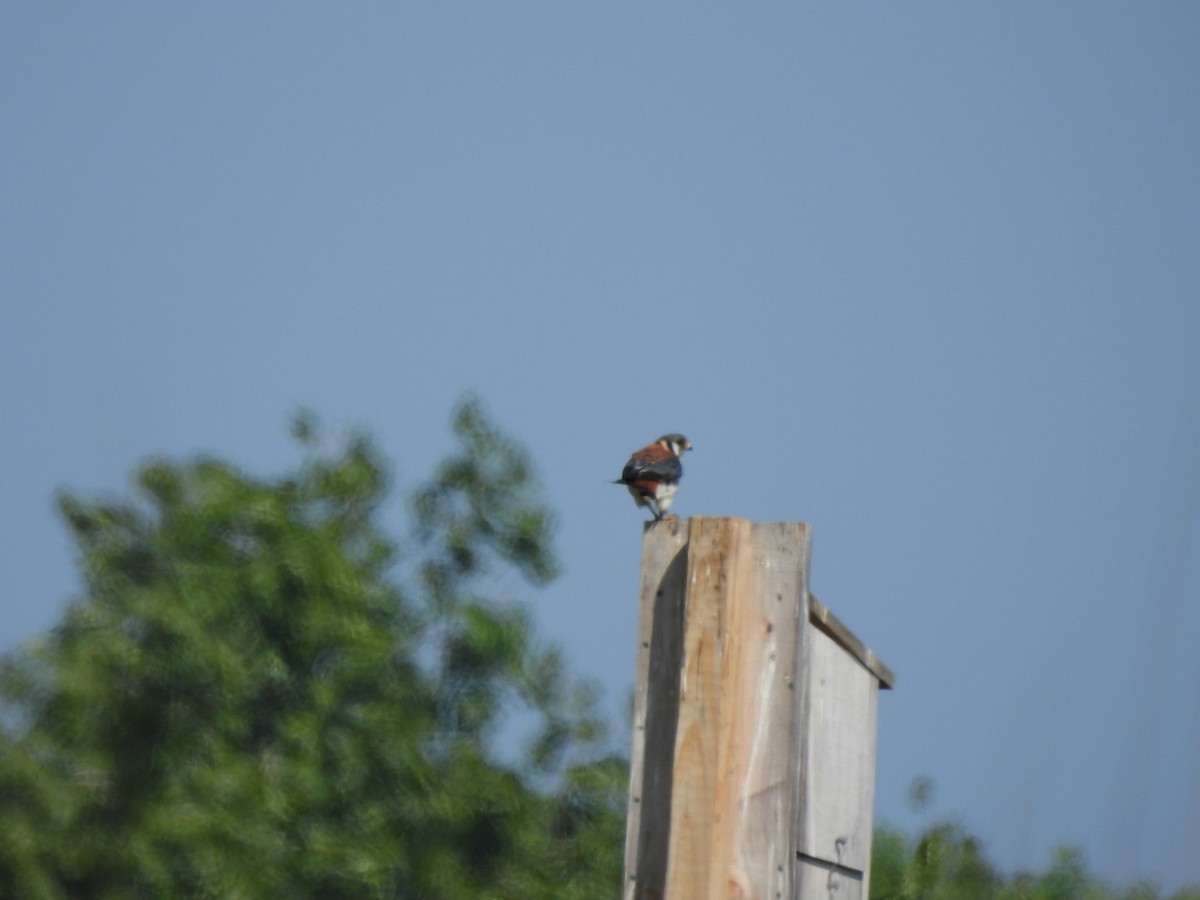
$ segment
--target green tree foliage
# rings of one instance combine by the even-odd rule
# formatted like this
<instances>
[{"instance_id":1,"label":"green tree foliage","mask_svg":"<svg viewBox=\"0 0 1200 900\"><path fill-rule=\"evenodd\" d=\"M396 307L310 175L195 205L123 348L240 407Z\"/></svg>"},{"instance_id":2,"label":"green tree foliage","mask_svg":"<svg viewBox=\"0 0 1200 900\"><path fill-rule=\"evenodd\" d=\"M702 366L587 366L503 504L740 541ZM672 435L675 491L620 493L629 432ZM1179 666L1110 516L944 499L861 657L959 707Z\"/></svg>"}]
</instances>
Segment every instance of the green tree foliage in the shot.
<instances>
[{"instance_id":1,"label":"green tree foliage","mask_svg":"<svg viewBox=\"0 0 1200 900\"><path fill-rule=\"evenodd\" d=\"M312 419L300 418L294 430L307 455L295 472L274 480L255 479L218 460L147 463L138 472L136 502L96 503L65 495L59 505L76 544L85 590L47 638L5 658L0 671L0 897L20 898L214 897L574 898L615 896L619 889L626 764L607 753L591 690L570 678L557 651L538 644L523 606L501 596L497 585L546 584L556 572L549 514L538 497L525 451L497 431L472 399L455 414L456 450L411 497L414 533L401 547L379 524L388 489L387 466L370 440L358 436L329 451ZM525 743L503 754L496 746Z\"/></svg>"},{"instance_id":2,"label":"green tree foliage","mask_svg":"<svg viewBox=\"0 0 1200 900\"><path fill-rule=\"evenodd\" d=\"M400 544L380 524L389 492L388 467L371 441L359 435L330 450L312 418L298 418L294 432L306 455L294 473L272 480L253 478L220 460L150 461L137 473L135 501L102 503L64 495L59 506L77 547L84 591L49 635L0 662L0 898L390 898L514 900L609 898L619 894L627 762L608 752L592 689L569 676L559 652L538 642L524 607L507 596L523 584L546 585L557 574L549 513L539 498L526 452L494 427L474 400L466 400L453 418L457 447L409 497L411 532ZM870 895L877 900L1164 900L1153 884L1116 891L1089 875L1078 851L1059 847L1045 873L1003 876L987 861L981 843L957 824L941 822L914 838L885 826L876 830ZM911 791L915 809L929 805L934 783L920 778ZM1200 890L1188 888L1168 900L1200 900Z\"/></svg>"},{"instance_id":3,"label":"green tree foliage","mask_svg":"<svg viewBox=\"0 0 1200 900\"><path fill-rule=\"evenodd\" d=\"M873 837L872 866L870 894L872 900L1200 900L1200 887L1186 888L1168 896L1146 882L1120 891L1088 873L1082 852L1070 847L1055 847L1050 868L1041 874L1022 873L1004 877L987 861L981 841L955 822L935 822L914 839L889 826L876 827ZM925 809L932 795L933 783L927 777L915 780L909 797L915 810Z\"/></svg>"}]
</instances>

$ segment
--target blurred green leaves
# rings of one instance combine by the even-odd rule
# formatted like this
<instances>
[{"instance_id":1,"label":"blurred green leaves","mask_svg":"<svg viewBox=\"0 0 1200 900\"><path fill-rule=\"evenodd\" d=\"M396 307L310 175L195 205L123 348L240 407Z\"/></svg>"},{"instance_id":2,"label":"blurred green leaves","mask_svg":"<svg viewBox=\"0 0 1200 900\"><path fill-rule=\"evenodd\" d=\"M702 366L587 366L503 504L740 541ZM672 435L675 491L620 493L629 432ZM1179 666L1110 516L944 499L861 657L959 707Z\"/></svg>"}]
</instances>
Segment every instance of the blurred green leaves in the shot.
<instances>
[{"instance_id":1,"label":"blurred green leaves","mask_svg":"<svg viewBox=\"0 0 1200 900\"><path fill-rule=\"evenodd\" d=\"M255 479L223 460L149 461L136 474L136 501L97 503L66 494L58 505L75 542L85 589L52 633L0 663L0 695L7 724L0 737L0 896L27 898L106 897L609 897L619 890L625 763L608 755L593 690L569 677L556 649L540 645L524 607L507 594L522 581L543 586L556 575L551 518L539 496L526 451L493 427L477 401L468 397L454 415L457 448L411 496L413 540L400 543L379 525L389 488L388 466L368 437L353 435L332 449L315 416L301 415L292 428L306 455L296 471L276 479ZM523 733L524 750L500 755L496 742Z\"/></svg>"},{"instance_id":2,"label":"blurred green leaves","mask_svg":"<svg viewBox=\"0 0 1200 900\"><path fill-rule=\"evenodd\" d=\"M1050 867L1042 874L1022 873L1006 877L987 860L983 843L955 821L935 821L914 838L886 825L876 827L873 838L870 896L874 900L1161 900L1200 900L1200 887L1185 888L1173 894L1163 894L1153 885L1141 883L1121 891L1088 874L1082 853L1073 847L1057 847L1052 850ZM934 781L922 775L911 782L909 800L915 812L927 810L934 796Z\"/></svg>"},{"instance_id":3,"label":"blurred green leaves","mask_svg":"<svg viewBox=\"0 0 1200 900\"><path fill-rule=\"evenodd\" d=\"M490 422L478 401L467 397L452 417L457 445L427 481L408 492L409 533L393 537L380 524L390 493L389 465L369 438L358 434L333 442L310 413L292 423L304 458L294 471L274 479L254 478L221 459L150 460L137 472L135 500L99 503L64 494L58 507L75 543L84 589L50 634L0 662L0 898L455 898L610 898L619 893L626 793L626 761L610 753L593 686L572 677L558 650L541 642L515 591L552 582L557 570L550 515L539 495L527 452ZM1044 874L1001 875L987 860L982 843L954 822L936 822L914 838L883 825L875 833L871 897L882 900L1158 900L1152 884L1116 892L1089 875L1079 852L1059 847ZM916 779L909 798L918 813L933 803L934 783ZM1184 890L1171 900L1200 900L1200 891Z\"/></svg>"}]
</instances>

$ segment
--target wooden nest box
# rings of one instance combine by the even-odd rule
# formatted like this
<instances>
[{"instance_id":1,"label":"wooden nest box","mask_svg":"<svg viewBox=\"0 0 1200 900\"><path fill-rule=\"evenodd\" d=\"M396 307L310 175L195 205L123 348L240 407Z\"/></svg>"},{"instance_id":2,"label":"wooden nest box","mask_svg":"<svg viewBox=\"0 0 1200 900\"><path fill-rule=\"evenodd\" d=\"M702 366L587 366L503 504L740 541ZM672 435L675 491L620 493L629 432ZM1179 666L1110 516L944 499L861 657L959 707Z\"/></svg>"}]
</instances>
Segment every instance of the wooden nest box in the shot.
<instances>
[{"instance_id":1,"label":"wooden nest box","mask_svg":"<svg viewBox=\"0 0 1200 900\"><path fill-rule=\"evenodd\" d=\"M808 591L811 528L804 523L757 523L733 518L695 517L648 524L644 538L639 615L633 741L625 855L624 900L728 900L867 900L869 883L878 690L892 687L894 674Z\"/></svg>"}]
</instances>

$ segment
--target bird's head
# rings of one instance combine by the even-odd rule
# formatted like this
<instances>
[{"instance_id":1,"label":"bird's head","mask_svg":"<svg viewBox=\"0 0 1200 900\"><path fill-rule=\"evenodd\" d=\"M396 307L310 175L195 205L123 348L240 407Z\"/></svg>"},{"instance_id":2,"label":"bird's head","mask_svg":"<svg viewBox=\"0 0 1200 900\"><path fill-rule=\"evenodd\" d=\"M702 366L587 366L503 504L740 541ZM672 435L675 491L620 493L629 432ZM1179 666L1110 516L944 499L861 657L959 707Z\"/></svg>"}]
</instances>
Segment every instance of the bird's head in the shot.
<instances>
[{"instance_id":1,"label":"bird's head","mask_svg":"<svg viewBox=\"0 0 1200 900\"><path fill-rule=\"evenodd\" d=\"M671 452L674 456L679 457L684 452L692 449L692 444L684 435L677 433L669 433L659 438L656 443L662 446Z\"/></svg>"}]
</instances>

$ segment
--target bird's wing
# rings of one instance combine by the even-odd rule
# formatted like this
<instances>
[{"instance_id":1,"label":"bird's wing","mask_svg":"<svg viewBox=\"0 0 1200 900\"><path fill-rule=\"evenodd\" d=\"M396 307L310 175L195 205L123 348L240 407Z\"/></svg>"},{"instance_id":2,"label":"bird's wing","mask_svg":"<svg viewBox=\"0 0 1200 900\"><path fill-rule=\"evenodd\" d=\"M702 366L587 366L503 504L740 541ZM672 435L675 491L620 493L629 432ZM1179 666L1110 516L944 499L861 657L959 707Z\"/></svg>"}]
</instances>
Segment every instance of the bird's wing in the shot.
<instances>
[{"instance_id":1,"label":"bird's wing","mask_svg":"<svg viewBox=\"0 0 1200 900\"><path fill-rule=\"evenodd\" d=\"M679 459L668 451L656 444L634 454L627 463L622 473L621 482L628 483L639 481L676 481L682 476L682 467Z\"/></svg>"}]
</instances>

